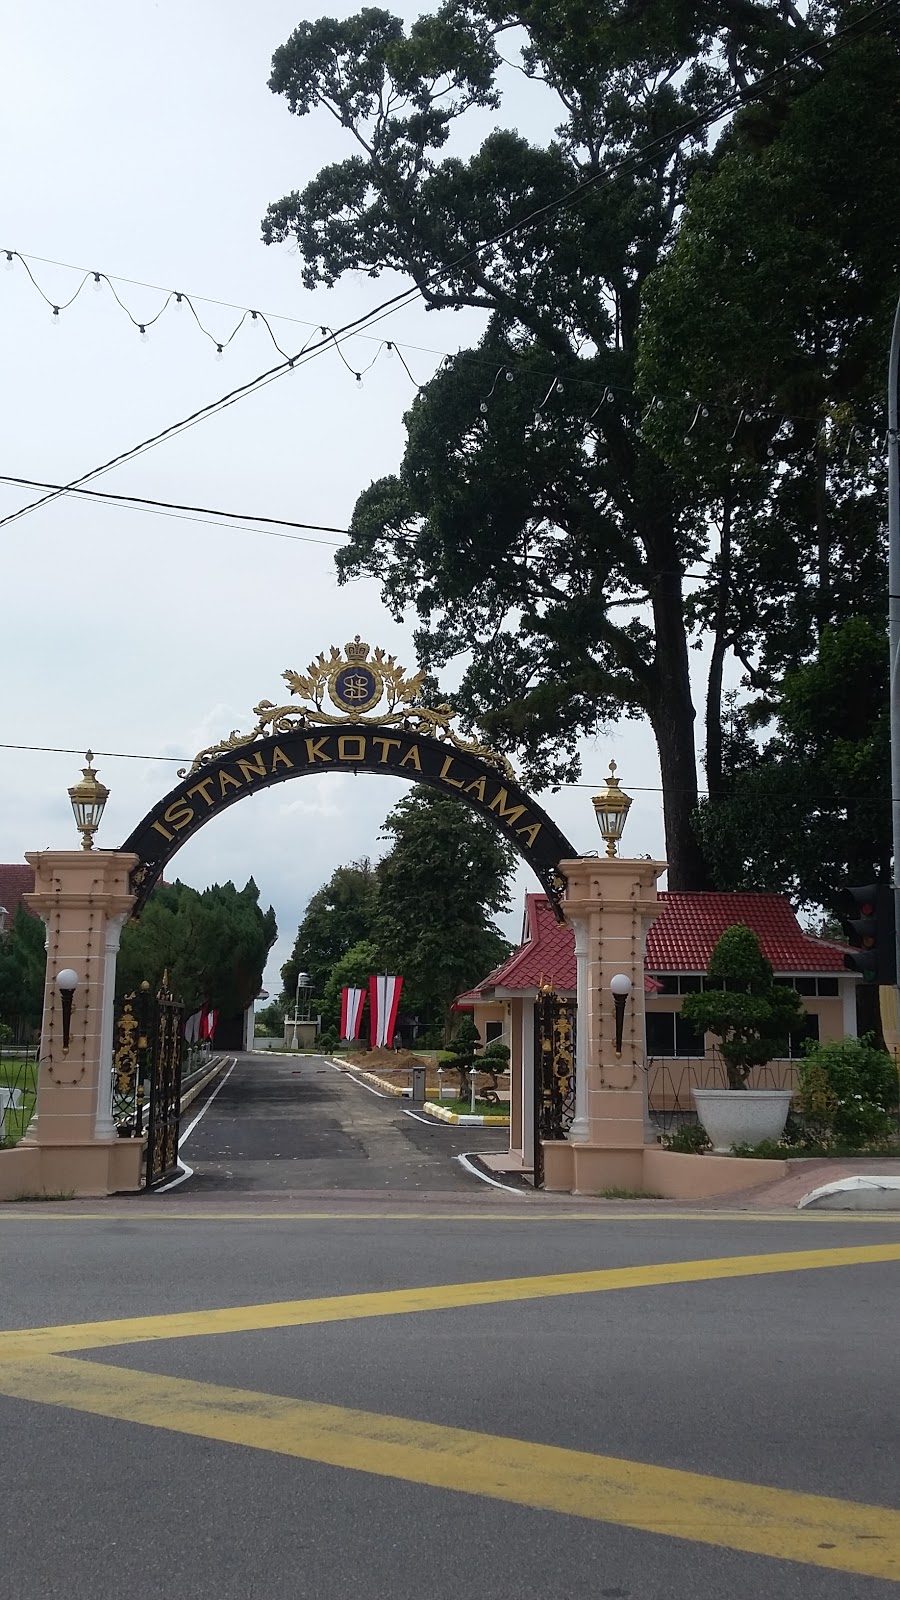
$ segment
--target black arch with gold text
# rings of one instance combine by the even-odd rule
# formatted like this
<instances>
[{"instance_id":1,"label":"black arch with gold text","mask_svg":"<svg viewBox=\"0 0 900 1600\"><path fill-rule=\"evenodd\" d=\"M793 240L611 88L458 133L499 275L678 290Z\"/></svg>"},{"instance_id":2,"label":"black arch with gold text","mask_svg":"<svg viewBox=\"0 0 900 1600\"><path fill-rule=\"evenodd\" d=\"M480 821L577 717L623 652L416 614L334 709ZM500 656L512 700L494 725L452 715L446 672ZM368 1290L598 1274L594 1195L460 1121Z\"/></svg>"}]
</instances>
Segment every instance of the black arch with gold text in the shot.
<instances>
[{"instance_id":1,"label":"black arch with gold text","mask_svg":"<svg viewBox=\"0 0 900 1600\"><path fill-rule=\"evenodd\" d=\"M133 915L138 915L151 890L178 849L210 819L245 796L286 780L319 771L360 771L404 777L458 798L492 822L537 875L558 914L562 883L558 863L575 855L574 849L552 820L528 795L489 762L432 737L387 726L342 723L333 729L301 728L243 745L199 768L157 803L121 847L140 858L131 880L137 899Z\"/></svg>"}]
</instances>

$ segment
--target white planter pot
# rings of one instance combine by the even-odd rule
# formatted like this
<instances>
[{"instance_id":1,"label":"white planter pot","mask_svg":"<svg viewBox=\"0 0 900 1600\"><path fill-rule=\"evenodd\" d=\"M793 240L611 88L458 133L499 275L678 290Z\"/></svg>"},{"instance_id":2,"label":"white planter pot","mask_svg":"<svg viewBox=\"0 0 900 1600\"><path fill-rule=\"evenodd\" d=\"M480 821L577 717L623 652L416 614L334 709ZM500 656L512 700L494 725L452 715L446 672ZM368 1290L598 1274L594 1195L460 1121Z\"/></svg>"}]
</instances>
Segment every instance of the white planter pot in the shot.
<instances>
[{"instance_id":1,"label":"white planter pot","mask_svg":"<svg viewBox=\"0 0 900 1600\"><path fill-rule=\"evenodd\" d=\"M733 1145L756 1145L767 1140L778 1140L783 1132L792 1097L791 1090L723 1090L694 1088L692 1093L699 1119L711 1142L714 1153L729 1154Z\"/></svg>"}]
</instances>

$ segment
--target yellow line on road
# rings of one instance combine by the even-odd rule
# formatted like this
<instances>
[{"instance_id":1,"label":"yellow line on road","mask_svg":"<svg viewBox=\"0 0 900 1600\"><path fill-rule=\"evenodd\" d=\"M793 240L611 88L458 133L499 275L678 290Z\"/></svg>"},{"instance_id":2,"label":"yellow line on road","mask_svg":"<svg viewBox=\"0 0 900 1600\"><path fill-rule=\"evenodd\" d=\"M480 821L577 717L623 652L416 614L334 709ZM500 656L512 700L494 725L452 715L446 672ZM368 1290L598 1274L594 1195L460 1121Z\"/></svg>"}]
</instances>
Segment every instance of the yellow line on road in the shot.
<instances>
[{"instance_id":1,"label":"yellow line on road","mask_svg":"<svg viewBox=\"0 0 900 1600\"><path fill-rule=\"evenodd\" d=\"M28 1359L35 1354L105 1347L131 1343L271 1329L629 1289L900 1261L900 1243L668 1262L559 1274L445 1284L245 1306L237 1306L23 1330L0 1332L0 1362Z\"/></svg>"},{"instance_id":2,"label":"yellow line on road","mask_svg":"<svg viewBox=\"0 0 900 1600\"><path fill-rule=\"evenodd\" d=\"M441 1211L420 1205L400 1211L378 1209L330 1211L268 1211L187 1210L152 1201L128 1210L76 1211L67 1205L55 1210L53 1204L0 1203L0 1222L41 1222L126 1221L133 1225L179 1221L205 1222L338 1221L377 1225L383 1221L442 1222L497 1222L507 1224L550 1224L559 1222L610 1223L642 1221L706 1223L720 1221L766 1224L789 1222L799 1225L884 1225L900 1227L900 1213L880 1212L802 1211L794 1209L752 1210L702 1210L682 1211L660 1207L653 1210L629 1210L623 1203L604 1211L535 1209L537 1202L530 1200L526 1208L512 1208L500 1200L491 1211L475 1210Z\"/></svg>"},{"instance_id":3,"label":"yellow line on road","mask_svg":"<svg viewBox=\"0 0 900 1600\"><path fill-rule=\"evenodd\" d=\"M20 1399L413 1483L774 1558L884 1579L900 1580L900 1511L763 1486L407 1419L51 1356L32 1362L0 1367L0 1393Z\"/></svg>"}]
</instances>

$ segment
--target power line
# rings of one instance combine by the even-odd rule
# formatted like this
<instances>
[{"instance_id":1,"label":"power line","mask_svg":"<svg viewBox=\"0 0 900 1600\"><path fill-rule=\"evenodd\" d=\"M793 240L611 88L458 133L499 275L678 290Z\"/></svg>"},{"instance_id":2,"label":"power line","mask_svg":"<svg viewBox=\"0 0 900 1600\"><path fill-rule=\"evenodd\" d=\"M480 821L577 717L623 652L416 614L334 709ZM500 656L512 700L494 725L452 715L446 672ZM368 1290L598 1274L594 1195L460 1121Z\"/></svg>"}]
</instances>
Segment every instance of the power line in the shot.
<instances>
[{"instance_id":1,"label":"power line","mask_svg":"<svg viewBox=\"0 0 900 1600\"><path fill-rule=\"evenodd\" d=\"M219 519L226 518L235 519L236 531L269 532L271 527L282 529L299 529L340 534L349 537L351 533L348 529L256 514L198 506L137 496L85 489L74 489L70 491L63 485L4 474L0 474L0 482L16 486L72 493L73 497L96 500L108 505L152 511L195 513L183 520ZM343 548L336 541L304 540L297 541ZM271 525L267 527L240 528L236 525L240 522ZM206 525L229 527L230 523L221 521L207 521Z\"/></svg>"},{"instance_id":2,"label":"power line","mask_svg":"<svg viewBox=\"0 0 900 1600\"><path fill-rule=\"evenodd\" d=\"M192 758L183 756L171 756L93 749L94 758L189 764ZM804 791L803 798L822 804L838 805L857 804L869 804L881 800L889 805L889 796L833 794L817 795ZM25 753L58 753L83 757L85 752L81 747L53 747L20 743L0 742L0 748ZM547 789L552 793L572 789L584 789L603 790L607 781L606 777L593 781L582 780L548 785ZM627 783L628 793L664 794L688 791L664 790L661 785L640 785ZM707 799L712 791L704 788L689 791Z\"/></svg>"},{"instance_id":3,"label":"power line","mask_svg":"<svg viewBox=\"0 0 900 1600\"><path fill-rule=\"evenodd\" d=\"M808 43L748 88L728 97L706 112L699 113L597 173L591 174L554 200L546 202L496 234L465 251L445 266L426 273L422 282L399 292L336 330L321 329L324 336L315 345L310 339L300 352L146 440L77 478L60 491L47 495L0 519L1 529L63 493L89 481L231 405L302 363L302 357L309 361L331 345L336 345L424 295L431 281L444 281L451 272L486 250L578 200L591 189L631 170L639 170L652 156L719 121L780 82L788 70L802 61L827 55L848 39L872 30L879 19L893 9L892 0L882 0L879 5L826 40Z\"/></svg>"}]
</instances>

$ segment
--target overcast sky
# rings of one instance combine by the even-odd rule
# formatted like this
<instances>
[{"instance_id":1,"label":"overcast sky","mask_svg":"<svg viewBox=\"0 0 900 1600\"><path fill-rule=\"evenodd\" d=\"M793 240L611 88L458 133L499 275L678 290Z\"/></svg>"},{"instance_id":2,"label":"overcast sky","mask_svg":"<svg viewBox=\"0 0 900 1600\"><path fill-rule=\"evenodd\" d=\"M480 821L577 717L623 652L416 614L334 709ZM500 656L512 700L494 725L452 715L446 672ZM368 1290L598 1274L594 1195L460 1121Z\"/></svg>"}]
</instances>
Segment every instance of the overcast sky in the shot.
<instances>
[{"instance_id":1,"label":"overcast sky","mask_svg":"<svg viewBox=\"0 0 900 1600\"><path fill-rule=\"evenodd\" d=\"M281 345L294 352L319 322L337 326L389 295L397 280L346 279L334 290L304 291L295 252L260 243L260 220L267 206L350 149L327 114L296 120L267 87L272 52L319 7L276 0L121 1L31 0L6 13L0 108L4 163L0 247L187 292L217 339L229 336L240 314L199 297L267 311ZM2 530L2 742L145 754L154 760L97 759L111 794L98 843L113 849L176 779L176 762L233 729L252 727L255 703L285 696L280 674L359 634L414 666L410 629L393 623L368 578L339 589L330 546L237 532L66 497ZM0 473L56 483L69 481L264 370L278 360L264 331L244 326L220 362L185 307L170 307L143 342L104 285L54 318L17 262L0 276L3 420ZM355 367L379 358L359 391L335 352L327 354L101 480L119 492L344 527L360 490L398 465L404 442L402 416L415 393L398 360L387 360L376 337L346 347ZM195 886L253 875L281 931L265 979L272 991L307 901L338 863L380 853L379 824L408 786L395 779L335 774L283 785L230 809L185 846L169 870ZM0 749L0 860L17 861L30 849L75 847L76 839L66 789L80 774L75 756ZM657 756L649 728L625 721L585 748L585 780L600 786L612 755L635 799L626 837L630 853L662 855ZM398 341L418 382L481 331L475 316L427 314L413 306L381 324L383 337ZM587 788L540 798L578 849L599 848ZM503 120L542 140L554 119L518 77ZM79 285L78 273L30 259L29 267L52 300L64 302ZM117 281L116 290L139 320L160 310L163 294ZM11 512L33 496L0 483L0 513ZM507 932L517 933L529 873L521 871ZM341 17L359 8L330 2ZM410 19L423 7L394 7Z\"/></svg>"}]
</instances>

